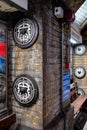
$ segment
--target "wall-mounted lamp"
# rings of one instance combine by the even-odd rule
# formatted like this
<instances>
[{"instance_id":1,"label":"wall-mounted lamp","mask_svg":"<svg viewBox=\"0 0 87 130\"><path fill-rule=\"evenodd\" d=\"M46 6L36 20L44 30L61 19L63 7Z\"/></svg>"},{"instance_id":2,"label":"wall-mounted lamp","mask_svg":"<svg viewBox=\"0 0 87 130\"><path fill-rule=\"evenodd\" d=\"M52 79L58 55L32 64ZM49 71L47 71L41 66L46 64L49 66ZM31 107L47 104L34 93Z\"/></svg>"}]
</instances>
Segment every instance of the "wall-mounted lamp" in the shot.
<instances>
[{"instance_id":1,"label":"wall-mounted lamp","mask_svg":"<svg viewBox=\"0 0 87 130\"><path fill-rule=\"evenodd\" d=\"M62 7L55 7L54 10L54 15L58 18L63 18L63 11Z\"/></svg>"}]
</instances>

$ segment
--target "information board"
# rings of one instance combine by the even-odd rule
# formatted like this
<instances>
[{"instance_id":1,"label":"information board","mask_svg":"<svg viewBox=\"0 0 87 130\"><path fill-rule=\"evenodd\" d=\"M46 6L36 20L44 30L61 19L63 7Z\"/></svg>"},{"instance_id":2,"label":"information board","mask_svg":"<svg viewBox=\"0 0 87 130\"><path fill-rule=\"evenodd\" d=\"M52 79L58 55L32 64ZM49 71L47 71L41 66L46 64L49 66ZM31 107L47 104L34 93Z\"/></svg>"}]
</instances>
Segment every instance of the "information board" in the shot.
<instances>
[{"instance_id":1,"label":"information board","mask_svg":"<svg viewBox=\"0 0 87 130\"><path fill-rule=\"evenodd\" d=\"M69 97L70 99L70 73L69 72L65 72L63 75L63 82L62 95L62 101L65 102Z\"/></svg>"}]
</instances>

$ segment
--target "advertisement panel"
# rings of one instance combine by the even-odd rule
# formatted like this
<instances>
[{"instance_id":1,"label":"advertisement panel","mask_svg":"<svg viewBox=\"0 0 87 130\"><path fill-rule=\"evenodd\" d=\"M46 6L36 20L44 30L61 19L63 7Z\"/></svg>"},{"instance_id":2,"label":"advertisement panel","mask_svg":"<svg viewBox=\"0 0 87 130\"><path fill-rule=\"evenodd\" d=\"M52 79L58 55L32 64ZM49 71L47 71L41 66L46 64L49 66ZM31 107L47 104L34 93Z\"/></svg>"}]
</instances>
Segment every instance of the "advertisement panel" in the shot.
<instances>
[{"instance_id":1,"label":"advertisement panel","mask_svg":"<svg viewBox=\"0 0 87 130\"><path fill-rule=\"evenodd\" d=\"M0 112L5 111L7 109L7 105L6 92L6 26L3 25L5 24L0 23Z\"/></svg>"},{"instance_id":2,"label":"advertisement panel","mask_svg":"<svg viewBox=\"0 0 87 130\"><path fill-rule=\"evenodd\" d=\"M0 73L5 73L6 67L6 35L5 32L6 34L5 29L1 28L0 28Z\"/></svg>"}]
</instances>

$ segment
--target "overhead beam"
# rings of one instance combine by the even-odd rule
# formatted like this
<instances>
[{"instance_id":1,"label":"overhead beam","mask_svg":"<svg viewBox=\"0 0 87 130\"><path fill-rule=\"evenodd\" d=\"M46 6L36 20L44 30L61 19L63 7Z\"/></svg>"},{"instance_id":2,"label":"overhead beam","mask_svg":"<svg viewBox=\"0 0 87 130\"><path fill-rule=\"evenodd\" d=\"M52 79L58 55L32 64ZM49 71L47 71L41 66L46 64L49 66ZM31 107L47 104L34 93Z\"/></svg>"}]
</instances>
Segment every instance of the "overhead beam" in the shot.
<instances>
[{"instance_id":1,"label":"overhead beam","mask_svg":"<svg viewBox=\"0 0 87 130\"><path fill-rule=\"evenodd\" d=\"M28 0L3 0L6 2L17 8L24 10L26 10L27 12L28 8Z\"/></svg>"},{"instance_id":2,"label":"overhead beam","mask_svg":"<svg viewBox=\"0 0 87 130\"><path fill-rule=\"evenodd\" d=\"M83 33L87 30L86 26L87 28L87 19L86 19L81 26L81 32Z\"/></svg>"}]
</instances>

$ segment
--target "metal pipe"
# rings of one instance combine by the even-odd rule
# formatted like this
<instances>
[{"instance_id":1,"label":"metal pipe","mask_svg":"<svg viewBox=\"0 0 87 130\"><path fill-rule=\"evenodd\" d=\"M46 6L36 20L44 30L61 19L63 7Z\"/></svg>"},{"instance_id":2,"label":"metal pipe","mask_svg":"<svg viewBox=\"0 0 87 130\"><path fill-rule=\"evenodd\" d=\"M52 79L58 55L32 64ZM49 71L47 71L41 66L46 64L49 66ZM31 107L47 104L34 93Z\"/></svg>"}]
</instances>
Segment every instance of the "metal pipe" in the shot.
<instances>
[{"instance_id":1,"label":"metal pipe","mask_svg":"<svg viewBox=\"0 0 87 130\"><path fill-rule=\"evenodd\" d=\"M66 113L63 107L62 99L62 95L63 83L63 72L64 74L63 67L63 60L64 62L63 54L63 50L64 36L64 24L66 24L62 22L62 38L61 51L61 65L62 63L61 68L61 80L62 78L61 85L61 110L63 114L64 120L64 130L66 130Z\"/></svg>"}]
</instances>

